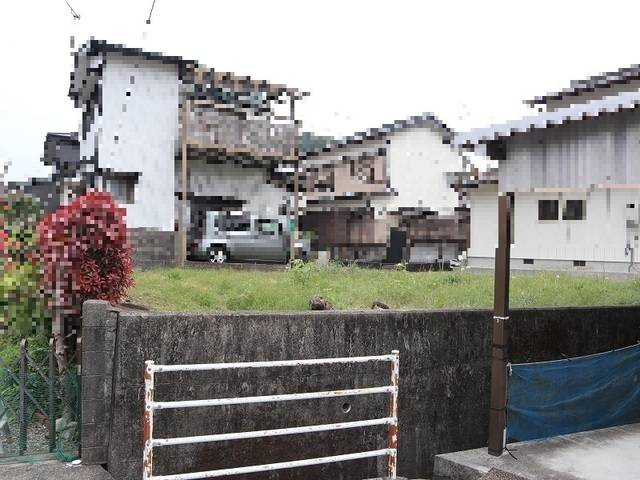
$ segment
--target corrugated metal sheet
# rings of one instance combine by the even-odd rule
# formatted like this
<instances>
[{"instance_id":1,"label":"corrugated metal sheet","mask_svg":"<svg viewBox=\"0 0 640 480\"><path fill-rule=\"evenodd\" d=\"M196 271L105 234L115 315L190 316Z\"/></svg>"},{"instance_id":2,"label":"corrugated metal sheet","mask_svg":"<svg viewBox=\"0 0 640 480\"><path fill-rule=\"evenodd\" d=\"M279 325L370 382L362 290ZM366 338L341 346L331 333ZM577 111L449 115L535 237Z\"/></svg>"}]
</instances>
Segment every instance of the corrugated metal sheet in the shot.
<instances>
[{"instance_id":1,"label":"corrugated metal sheet","mask_svg":"<svg viewBox=\"0 0 640 480\"><path fill-rule=\"evenodd\" d=\"M499 188L504 191L531 191L537 189L560 188L582 189L605 188L612 186L632 185L640 183L640 169L638 165L640 157L640 110L623 111L615 116L602 117L590 122L573 122L559 128L535 130L526 135L517 135L506 140L507 159L499 163Z\"/></svg>"},{"instance_id":2,"label":"corrugated metal sheet","mask_svg":"<svg viewBox=\"0 0 640 480\"><path fill-rule=\"evenodd\" d=\"M583 104L579 104L549 112L545 112L532 116L528 116L501 124L493 125L486 128L473 129L468 132L460 133L455 135L454 143L458 146L473 146L504 137L508 137L516 133L528 132L537 129L545 129L551 126L564 124L575 121L598 117L604 113L611 113L634 109L640 104L640 92L624 92L614 96L606 97Z\"/></svg>"}]
</instances>

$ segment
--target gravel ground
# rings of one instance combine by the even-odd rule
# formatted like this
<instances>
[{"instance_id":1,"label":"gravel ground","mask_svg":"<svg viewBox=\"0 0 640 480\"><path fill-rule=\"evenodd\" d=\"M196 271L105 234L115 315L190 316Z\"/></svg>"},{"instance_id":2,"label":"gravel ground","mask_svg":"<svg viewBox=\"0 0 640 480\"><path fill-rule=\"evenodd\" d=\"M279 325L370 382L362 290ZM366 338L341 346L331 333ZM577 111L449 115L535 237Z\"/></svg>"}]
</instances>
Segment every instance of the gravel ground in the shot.
<instances>
[{"instance_id":1,"label":"gravel ground","mask_svg":"<svg viewBox=\"0 0 640 480\"><path fill-rule=\"evenodd\" d=\"M58 462L45 462L47 463L29 464L18 464L0 465L0 478L5 478L15 480L113 480L113 477L100 466L71 465Z\"/></svg>"},{"instance_id":2,"label":"gravel ground","mask_svg":"<svg viewBox=\"0 0 640 480\"><path fill-rule=\"evenodd\" d=\"M27 448L26 455L33 455L45 453L49 453L48 425L44 425L37 422L32 422L27 429ZM8 433L0 431L0 459L7 457L18 456L19 426L18 422L10 421ZM64 445L66 451L70 445Z\"/></svg>"}]
</instances>

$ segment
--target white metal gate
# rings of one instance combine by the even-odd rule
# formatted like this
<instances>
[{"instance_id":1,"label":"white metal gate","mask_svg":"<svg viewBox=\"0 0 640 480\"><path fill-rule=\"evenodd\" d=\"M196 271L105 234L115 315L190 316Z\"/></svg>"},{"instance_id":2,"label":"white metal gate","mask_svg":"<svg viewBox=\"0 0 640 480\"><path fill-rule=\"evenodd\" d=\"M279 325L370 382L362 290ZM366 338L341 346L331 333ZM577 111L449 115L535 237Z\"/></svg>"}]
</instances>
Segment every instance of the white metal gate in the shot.
<instances>
[{"instance_id":1,"label":"white metal gate","mask_svg":"<svg viewBox=\"0 0 640 480\"><path fill-rule=\"evenodd\" d=\"M387 477L396 478L398 419L399 352L395 350L388 355L337 358L231 363L176 365L157 365L152 361L146 361L144 370L145 388L143 475L143 480L192 480L285 469L382 456L387 456ZM350 364L368 362L390 362L390 385L375 387L303 393L292 393L275 395L179 401L155 401L154 396L154 378L156 373L168 372L260 368L292 367L310 365ZM159 439L153 437L153 424L154 410L168 409L264 403L340 397L374 394L389 394L389 409L387 417L348 422L254 431ZM153 448L157 447L288 435L366 427L376 425L388 425L387 448L361 452L291 461L188 473L157 476L153 476Z\"/></svg>"}]
</instances>

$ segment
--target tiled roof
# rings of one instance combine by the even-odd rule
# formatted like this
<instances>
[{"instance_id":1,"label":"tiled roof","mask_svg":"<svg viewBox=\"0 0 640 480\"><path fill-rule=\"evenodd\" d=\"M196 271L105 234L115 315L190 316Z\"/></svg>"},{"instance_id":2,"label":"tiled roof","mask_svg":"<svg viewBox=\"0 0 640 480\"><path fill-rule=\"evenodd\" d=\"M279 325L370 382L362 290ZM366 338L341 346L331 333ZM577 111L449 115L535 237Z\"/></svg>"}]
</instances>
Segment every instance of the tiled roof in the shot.
<instances>
[{"instance_id":1,"label":"tiled roof","mask_svg":"<svg viewBox=\"0 0 640 480\"><path fill-rule=\"evenodd\" d=\"M357 132L349 136L331 141L320 151L310 152L305 156L312 156L338 149L355 144L360 144L368 140L380 139L400 131L415 127L430 126L434 126L444 134L445 140L449 141L454 133L451 129L433 114L428 111L420 115L409 117L410 118L395 121L389 124L384 124L380 127L370 129L363 132Z\"/></svg>"}]
</instances>

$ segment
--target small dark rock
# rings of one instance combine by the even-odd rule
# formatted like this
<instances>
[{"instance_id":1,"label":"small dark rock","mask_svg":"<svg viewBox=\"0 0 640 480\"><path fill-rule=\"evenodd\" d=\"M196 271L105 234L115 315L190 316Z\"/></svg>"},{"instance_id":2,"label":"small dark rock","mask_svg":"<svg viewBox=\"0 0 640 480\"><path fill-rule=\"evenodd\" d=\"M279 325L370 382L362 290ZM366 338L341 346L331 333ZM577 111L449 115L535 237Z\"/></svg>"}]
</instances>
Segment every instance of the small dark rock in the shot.
<instances>
[{"instance_id":1,"label":"small dark rock","mask_svg":"<svg viewBox=\"0 0 640 480\"><path fill-rule=\"evenodd\" d=\"M371 306L371 309L383 309L385 310L391 308L386 304L381 302L376 300L376 301L373 302Z\"/></svg>"},{"instance_id":2,"label":"small dark rock","mask_svg":"<svg viewBox=\"0 0 640 480\"><path fill-rule=\"evenodd\" d=\"M333 305L321 296L316 295L310 299L309 304L311 310L333 310Z\"/></svg>"}]
</instances>

